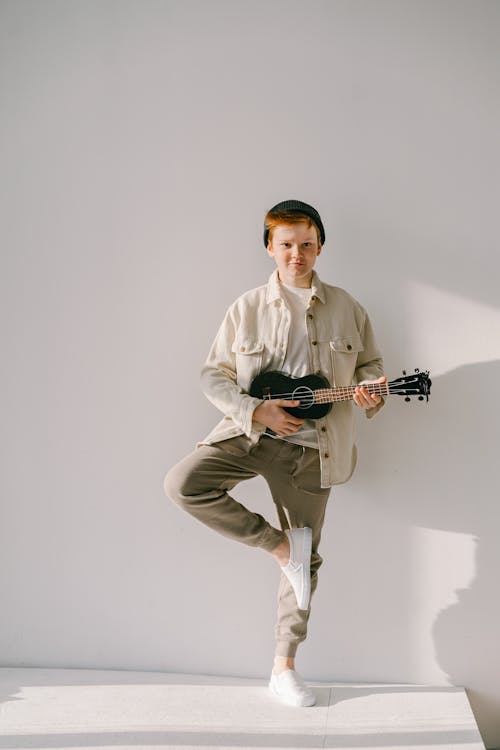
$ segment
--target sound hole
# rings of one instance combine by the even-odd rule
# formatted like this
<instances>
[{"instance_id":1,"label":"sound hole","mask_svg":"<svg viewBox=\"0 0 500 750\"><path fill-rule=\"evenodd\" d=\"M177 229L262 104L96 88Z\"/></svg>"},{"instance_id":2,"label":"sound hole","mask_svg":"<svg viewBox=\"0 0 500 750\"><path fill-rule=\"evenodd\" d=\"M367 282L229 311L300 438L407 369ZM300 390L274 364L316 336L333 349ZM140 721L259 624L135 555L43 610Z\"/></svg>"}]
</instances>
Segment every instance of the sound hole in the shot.
<instances>
[{"instance_id":1,"label":"sound hole","mask_svg":"<svg viewBox=\"0 0 500 750\"><path fill-rule=\"evenodd\" d=\"M314 392L309 388L305 386L301 386L296 388L293 392L293 399L295 400L299 399L301 403L299 406L294 408L304 409L308 408L313 405L314 401Z\"/></svg>"}]
</instances>

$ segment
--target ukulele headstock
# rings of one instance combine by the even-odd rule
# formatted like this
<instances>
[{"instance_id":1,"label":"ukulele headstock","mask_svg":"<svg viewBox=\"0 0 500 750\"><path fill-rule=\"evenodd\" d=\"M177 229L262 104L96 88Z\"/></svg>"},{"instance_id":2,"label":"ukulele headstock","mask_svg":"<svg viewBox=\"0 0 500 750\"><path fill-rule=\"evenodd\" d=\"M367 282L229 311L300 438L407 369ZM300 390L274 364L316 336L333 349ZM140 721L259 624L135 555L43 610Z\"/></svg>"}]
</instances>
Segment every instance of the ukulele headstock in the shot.
<instances>
[{"instance_id":1,"label":"ukulele headstock","mask_svg":"<svg viewBox=\"0 0 500 750\"><path fill-rule=\"evenodd\" d=\"M394 380L389 383L389 392L392 394L405 396L405 401L410 401L412 396L417 396L421 402L425 398L428 402L432 383L429 377L429 370L423 372L416 368L414 374L408 375L403 369L403 376Z\"/></svg>"}]
</instances>

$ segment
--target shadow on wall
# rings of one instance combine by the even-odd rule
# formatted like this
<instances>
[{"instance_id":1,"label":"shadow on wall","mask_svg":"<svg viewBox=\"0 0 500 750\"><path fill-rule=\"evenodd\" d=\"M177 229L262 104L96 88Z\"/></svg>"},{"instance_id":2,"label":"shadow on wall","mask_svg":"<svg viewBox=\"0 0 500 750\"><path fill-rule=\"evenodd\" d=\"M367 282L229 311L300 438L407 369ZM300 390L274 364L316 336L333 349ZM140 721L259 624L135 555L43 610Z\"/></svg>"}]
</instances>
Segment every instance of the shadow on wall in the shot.
<instances>
[{"instance_id":1,"label":"shadow on wall","mask_svg":"<svg viewBox=\"0 0 500 750\"><path fill-rule=\"evenodd\" d=\"M432 628L436 661L449 678L451 684L465 687L474 713L487 747L498 747L500 743L500 657L499 640L500 602L497 592L500 557L499 531L500 527L499 470L500 423L495 385L500 381L500 361L463 366L441 377L432 377L432 394L428 409L415 409L411 418L411 426L403 435L394 430L384 437L384 451L397 455L399 477L393 477L395 497L404 498L413 485L419 488L418 502L401 502L396 513L409 524L418 527L470 535L475 538L476 549L475 574L469 588L455 590L456 601L438 613ZM442 566L454 563L443 555Z\"/></svg>"},{"instance_id":2,"label":"shadow on wall","mask_svg":"<svg viewBox=\"0 0 500 750\"><path fill-rule=\"evenodd\" d=\"M495 394L500 375L500 362L463 366L444 378L448 395L442 398L438 406L443 427L439 442L444 443L440 450L440 486L445 486L449 473L453 475L452 486L460 489L439 501L439 514L434 513L434 526L473 534L477 539L475 576L469 588L456 591L457 601L439 613L432 629L437 661L455 685L464 685L487 747L500 746L500 659L499 638L500 604L498 596L498 572L500 568L499 530L500 526L499 469L500 424L499 409ZM446 511L448 523L441 517Z\"/></svg>"}]
</instances>

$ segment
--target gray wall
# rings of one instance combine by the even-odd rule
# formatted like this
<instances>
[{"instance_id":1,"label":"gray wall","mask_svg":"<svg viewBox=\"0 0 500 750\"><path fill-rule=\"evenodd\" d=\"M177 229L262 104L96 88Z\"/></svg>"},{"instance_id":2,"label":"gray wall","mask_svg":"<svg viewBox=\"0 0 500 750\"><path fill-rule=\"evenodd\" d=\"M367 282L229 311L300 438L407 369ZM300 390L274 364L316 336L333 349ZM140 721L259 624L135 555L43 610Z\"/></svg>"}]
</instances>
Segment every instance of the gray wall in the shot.
<instances>
[{"instance_id":1,"label":"gray wall","mask_svg":"<svg viewBox=\"0 0 500 750\"><path fill-rule=\"evenodd\" d=\"M2 665L142 669L267 677L272 662L277 566L267 554L223 539L178 510L163 496L165 471L207 433L220 416L199 391L198 372L227 305L244 290L265 282L273 267L260 240L264 212L276 202L293 196L318 207L328 236L317 270L326 281L345 287L369 309L391 378L415 367L432 370L433 392L429 405L394 398L372 423L358 415L360 463L352 481L332 493L322 544L324 560L308 638L298 655L298 668L311 679L452 684L465 685L487 745L500 744L499 627L498 383L500 374L498 222L499 3L482 0L310 0L237 1L149 0L3 0L0 5L2 308L2 536L0 654ZM273 519L267 487L258 478L236 489L237 498Z\"/></svg>"}]
</instances>

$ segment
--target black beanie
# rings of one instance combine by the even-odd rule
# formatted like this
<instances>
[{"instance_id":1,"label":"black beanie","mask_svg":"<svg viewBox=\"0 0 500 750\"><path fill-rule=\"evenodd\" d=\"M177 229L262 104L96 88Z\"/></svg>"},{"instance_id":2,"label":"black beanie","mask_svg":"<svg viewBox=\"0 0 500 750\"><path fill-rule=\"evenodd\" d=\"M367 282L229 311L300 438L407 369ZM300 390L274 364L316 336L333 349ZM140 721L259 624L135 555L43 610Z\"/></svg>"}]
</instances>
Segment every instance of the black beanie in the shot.
<instances>
[{"instance_id":1,"label":"black beanie","mask_svg":"<svg viewBox=\"0 0 500 750\"><path fill-rule=\"evenodd\" d=\"M320 231L321 246L323 245L325 240L325 231L319 214L313 206L298 200L286 200L277 204L270 209L268 213L279 210L292 211L300 212L310 217L315 223ZM264 223L264 243L267 248L269 231Z\"/></svg>"}]
</instances>

